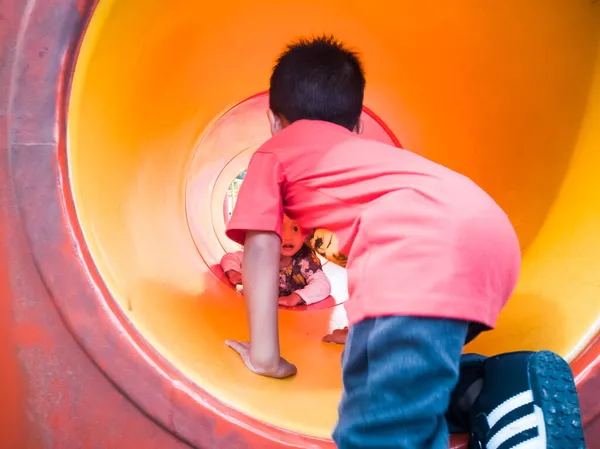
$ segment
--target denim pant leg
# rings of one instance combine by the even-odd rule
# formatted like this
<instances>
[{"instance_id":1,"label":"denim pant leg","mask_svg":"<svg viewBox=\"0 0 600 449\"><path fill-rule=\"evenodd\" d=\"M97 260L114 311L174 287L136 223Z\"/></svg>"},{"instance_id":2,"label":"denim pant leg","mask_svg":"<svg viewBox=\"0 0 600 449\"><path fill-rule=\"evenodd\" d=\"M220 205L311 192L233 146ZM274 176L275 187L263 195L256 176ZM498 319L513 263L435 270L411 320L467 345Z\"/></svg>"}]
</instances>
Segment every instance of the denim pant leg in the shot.
<instances>
[{"instance_id":1,"label":"denim pant leg","mask_svg":"<svg viewBox=\"0 0 600 449\"><path fill-rule=\"evenodd\" d=\"M350 328L342 363L343 393L339 408L339 418L332 437L340 449L447 449L449 437L445 414L448 407L451 393L458 379L460 357L467 333L468 323L454 320L396 316L363 320Z\"/></svg>"}]
</instances>

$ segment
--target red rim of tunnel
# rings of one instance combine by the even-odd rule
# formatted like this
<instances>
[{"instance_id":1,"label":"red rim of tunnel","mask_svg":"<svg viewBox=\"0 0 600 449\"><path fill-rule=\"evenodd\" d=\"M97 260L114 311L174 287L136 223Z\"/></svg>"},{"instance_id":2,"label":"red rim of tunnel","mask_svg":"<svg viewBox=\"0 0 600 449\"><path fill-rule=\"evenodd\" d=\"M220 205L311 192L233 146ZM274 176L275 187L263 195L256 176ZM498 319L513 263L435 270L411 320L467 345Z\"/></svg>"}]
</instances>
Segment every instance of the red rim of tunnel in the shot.
<instances>
[{"instance_id":1,"label":"red rim of tunnel","mask_svg":"<svg viewBox=\"0 0 600 449\"><path fill-rule=\"evenodd\" d=\"M196 447L246 447L275 448L280 446L335 448L331 441L297 434L271 426L234 410L216 399L188 379L158 353L136 330L109 293L88 251L78 220L69 182L66 149L66 110L74 67L84 32L98 0L49 0L45 2L33 2L20 26L8 29L18 36L9 94L10 110L9 148L10 174L19 210L36 267L60 314L75 339L108 378L131 400L161 426ZM590 424L600 415L600 408L594 399L600 396L600 334L572 363L577 378L587 439L600 440L600 426ZM84 317L94 316L94 326L89 326ZM17 23L20 17L8 17L12 12L7 12L7 19ZM459 443L460 439L454 439L452 446Z\"/></svg>"},{"instance_id":2,"label":"red rim of tunnel","mask_svg":"<svg viewBox=\"0 0 600 449\"><path fill-rule=\"evenodd\" d=\"M400 148L403 148L399 140L383 119L372 110L368 107L363 105L363 112L370 116L385 132L396 146ZM231 112L239 106L250 100L264 95L268 95L268 90L263 90L248 97L236 103L232 106L228 108L222 113L219 116L218 120ZM214 125L210 125L209 130L212 126Z\"/></svg>"}]
</instances>

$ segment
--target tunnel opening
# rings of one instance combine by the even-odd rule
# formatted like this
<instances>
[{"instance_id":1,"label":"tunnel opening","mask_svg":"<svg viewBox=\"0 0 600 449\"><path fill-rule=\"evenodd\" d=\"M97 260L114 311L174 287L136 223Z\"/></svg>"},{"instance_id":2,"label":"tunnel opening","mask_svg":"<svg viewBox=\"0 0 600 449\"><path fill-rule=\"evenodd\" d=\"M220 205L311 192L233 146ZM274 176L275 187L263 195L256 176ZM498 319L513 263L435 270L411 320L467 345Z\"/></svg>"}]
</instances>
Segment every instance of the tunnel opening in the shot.
<instances>
[{"instance_id":1,"label":"tunnel opening","mask_svg":"<svg viewBox=\"0 0 600 449\"><path fill-rule=\"evenodd\" d=\"M334 424L341 386L339 362L342 347L320 344L321 336L345 323L342 306L298 313L280 312L282 353L299 366L299 376L284 382L260 378L243 370L238 359L222 342L247 337L244 306L211 269L230 242L223 239L223 198L230 179L218 185L216 179L236 154L244 154L229 168L237 174L259 143L197 151L208 130L239 100L264 91L273 59L290 38L326 30L357 46L363 54L368 75L366 103L382 117L404 146L471 177L489 192L507 212L517 229L524 253L522 278L496 330L478 339L468 349L488 354L517 349L551 349L572 359L596 333L600 313L598 271L600 196L593 182L600 163L594 149L600 139L592 118L582 121L587 110L597 120L598 88L590 93L591 82L599 83L596 59L598 25L588 6L578 2L542 9L534 4L495 4L486 8L440 9L412 4L358 5L350 12L340 1L324 1L317 16L309 1L298 5L274 4L267 15L242 2L227 2L207 8L191 0L174 9L165 2L100 1L85 36L75 70L69 106L67 147L70 180L79 223L96 267L113 298L126 315L133 329L184 376L222 403L263 423L300 434L327 439ZM267 129L262 104L259 126L235 124L234 134ZM296 21L274 20L293 15Z\"/></svg>"},{"instance_id":2,"label":"tunnel opening","mask_svg":"<svg viewBox=\"0 0 600 449\"><path fill-rule=\"evenodd\" d=\"M323 271L329 280L331 285L331 294L325 299L309 305L304 304L290 308L279 306L289 310L302 311L330 307L344 303L348 298L347 275L346 268L334 263L328 259L326 254L320 254L318 250L313 253L319 259ZM230 183L223 204L223 219L226 226L233 213L237 199L246 171L244 168ZM225 280L223 277L224 273L216 265L211 268L215 274ZM240 285L234 286L228 283L232 287L243 295L243 287ZM236 251L243 251L243 245L234 245ZM310 244L310 238L307 238L305 243Z\"/></svg>"},{"instance_id":3,"label":"tunnel opening","mask_svg":"<svg viewBox=\"0 0 600 449\"><path fill-rule=\"evenodd\" d=\"M239 174L244 173L255 150L270 137L270 130L266 116L268 105L268 92L261 92L238 103L219 116L202 134L194 148L186 179L185 193L186 213L189 229L199 254L209 265L214 274L220 278L225 279L218 263L224 254L241 250L242 248L227 238L225 232L228 218L232 212L237 192L243 181ZM303 311L330 307L342 304L348 297L345 269L329 262L325 257L320 256L324 269L332 284L332 294L330 298L309 306L303 306L289 309ZM361 117L364 123L363 137L401 147L400 143L382 119L366 106ZM220 152L227 155L207 166L206 157Z\"/></svg>"}]
</instances>

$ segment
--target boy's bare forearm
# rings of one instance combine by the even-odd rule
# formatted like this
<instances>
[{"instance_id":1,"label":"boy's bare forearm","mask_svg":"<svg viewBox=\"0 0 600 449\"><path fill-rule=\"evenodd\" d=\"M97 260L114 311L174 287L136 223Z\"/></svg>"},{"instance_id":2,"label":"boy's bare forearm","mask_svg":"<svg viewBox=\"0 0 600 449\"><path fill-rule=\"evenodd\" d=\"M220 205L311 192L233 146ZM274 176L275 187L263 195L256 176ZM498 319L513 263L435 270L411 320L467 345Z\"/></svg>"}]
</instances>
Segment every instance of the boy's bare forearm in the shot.
<instances>
[{"instance_id":1,"label":"boy's bare forearm","mask_svg":"<svg viewBox=\"0 0 600 449\"><path fill-rule=\"evenodd\" d=\"M280 359L280 354L278 330L278 300L279 268L281 245L281 241L278 235L272 232L248 231L245 238L243 261L243 282L249 322L251 349L251 361L258 368L263 368L267 369L278 366Z\"/></svg>"}]
</instances>

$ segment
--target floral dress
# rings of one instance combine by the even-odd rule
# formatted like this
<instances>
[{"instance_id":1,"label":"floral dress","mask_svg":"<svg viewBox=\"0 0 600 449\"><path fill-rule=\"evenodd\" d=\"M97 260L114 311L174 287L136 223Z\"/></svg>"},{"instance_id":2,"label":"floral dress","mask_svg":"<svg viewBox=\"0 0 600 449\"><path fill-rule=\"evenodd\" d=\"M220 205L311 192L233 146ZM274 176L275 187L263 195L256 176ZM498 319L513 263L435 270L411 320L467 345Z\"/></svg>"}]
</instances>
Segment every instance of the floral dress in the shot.
<instances>
[{"instance_id":1,"label":"floral dress","mask_svg":"<svg viewBox=\"0 0 600 449\"><path fill-rule=\"evenodd\" d=\"M286 296L305 288L309 279L318 271L322 271L321 262L314 252L308 246L304 245L292 258L292 263L280 271L279 296Z\"/></svg>"},{"instance_id":2,"label":"floral dress","mask_svg":"<svg viewBox=\"0 0 600 449\"><path fill-rule=\"evenodd\" d=\"M331 293L331 285L329 279L322 269L321 262L313 250L305 244L293 257L290 264L279 271L280 278L279 289L279 296L287 296L293 293L298 294L306 305L313 304L328 298ZM242 272L243 251L225 254L222 259L220 265L224 272L233 271Z\"/></svg>"}]
</instances>

